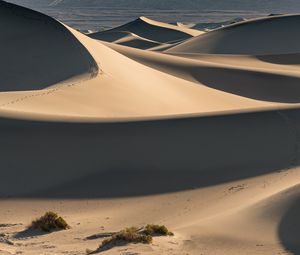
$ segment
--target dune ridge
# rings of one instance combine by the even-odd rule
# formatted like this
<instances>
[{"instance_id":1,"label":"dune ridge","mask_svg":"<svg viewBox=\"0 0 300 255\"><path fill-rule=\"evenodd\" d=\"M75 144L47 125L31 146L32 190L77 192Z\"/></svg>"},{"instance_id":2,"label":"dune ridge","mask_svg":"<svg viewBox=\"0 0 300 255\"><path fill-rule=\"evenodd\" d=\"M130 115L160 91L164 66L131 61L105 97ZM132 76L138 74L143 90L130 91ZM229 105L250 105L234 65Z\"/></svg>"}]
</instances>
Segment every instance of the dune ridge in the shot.
<instances>
[{"instance_id":1,"label":"dune ridge","mask_svg":"<svg viewBox=\"0 0 300 255\"><path fill-rule=\"evenodd\" d=\"M165 47L187 39L192 37L197 36L203 33L201 31L179 26L169 24L157 21L152 20L146 17L140 17L133 21L119 27L104 31L94 33L87 35L91 38L123 45L143 49L149 49L154 48L158 46Z\"/></svg>"},{"instance_id":2,"label":"dune ridge","mask_svg":"<svg viewBox=\"0 0 300 255\"><path fill-rule=\"evenodd\" d=\"M166 51L170 53L195 53L218 54L231 54L254 55L266 55L281 54L298 53L300 49L299 46L299 37L297 29L300 23L300 17L298 13L294 15L282 15L278 16L261 18L237 23L227 27L215 30L211 32L189 40L173 47Z\"/></svg>"},{"instance_id":3,"label":"dune ridge","mask_svg":"<svg viewBox=\"0 0 300 255\"><path fill-rule=\"evenodd\" d=\"M63 25L48 16L11 4L2 1L0 2L1 28L0 39L3 44L0 49L1 58L0 69L2 79L0 89L2 91L31 90L42 89L54 84L68 80L74 77L86 77L94 76L98 71L98 67L91 55L72 33L65 29ZM74 61L70 60L72 57Z\"/></svg>"},{"instance_id":4,"label":"dune ridge","mask_svg":"<svg viewBox=\"0 0 300 255\"><path fill-rule=\"evenodd\" d=\"M153 48L158 46L167 45L165 44L161 44L161 43L143 38L133 33L120 31L103 31L105 32L100 32L88 35L92 38L99 40L104 41L131 47L142 49L148 49ZM172 46L171 43L170 46Z\"/></svg>"},{"instance_id":5,"label":"dune ridge","mask_svg":"<svg viewBox=\"0 0 300 255\"><path fill-rule=\"evenodd\" d=\"M0 1L0 38L3 42L0 52L4 57L0 59L0 152L1 158L0 181L0 254L23 253L33 255L45 252L56 254L86 254L86 248L96 250L102 240L99 236L132 226L143 226L150 223L165 224L176 235L156 239L152 245L131 245L110 249L102 254L161 254L250 255L299 254L299 200L300 156L299 59L297 26L300 15L271 17L249 21L205 33L150 20L144 17L112 30L87 36L43 14ZM30 220L50 210L57 211L72 227L66 231L44 235L23 231Z\"/></svg>"}]
</instances>

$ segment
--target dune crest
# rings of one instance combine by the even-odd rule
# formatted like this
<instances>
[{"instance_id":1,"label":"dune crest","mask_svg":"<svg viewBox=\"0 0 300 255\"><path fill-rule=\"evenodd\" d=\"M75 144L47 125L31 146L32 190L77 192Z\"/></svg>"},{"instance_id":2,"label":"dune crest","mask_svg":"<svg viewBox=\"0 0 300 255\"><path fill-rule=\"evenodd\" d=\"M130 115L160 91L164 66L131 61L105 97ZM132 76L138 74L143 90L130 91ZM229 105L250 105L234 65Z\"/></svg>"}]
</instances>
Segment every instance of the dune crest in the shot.
<instances>
[{"instance_id":1,"label":"dune crest","mask_svg":"<svg viewBox=\"0 0 300 255\"><path fill-rule=\"evenodd\" d=\"M113 42L119 44L136 48L147 49L154 48L158 46L163 46L170 45L173 43L179 42L198 35L202 34L203 32L196 30L192 29L169 24L157 21L155 21L145 17L139 17L139 18L122 26L105 31L101 31L96 33L89 34L88 36L92 38L109 42Z\"/></svg>"},{"instance_id":2,"label":"dune crest","mask_svg":"<svg viewBox=\"0 0 300 255\"><path fill-rule=\"evenodd\" d=\"M227 27L218 29L191 39L181 44L167 50L168 53L187 53L224 54L260 55L284 54L293 53L298 53L300 50L300 37L298 32L298 28L300 24L300 14L295 15L282 15L256 19L238 23Z\"/></svg>"},{"instance_id":3,"label":"dune crest","mask_svg":"<svg viewBox=\"0 0 300 255\"><path fill-rule=\"evenodd\" d=\"M95 61L87 50L68 29L65 28L63 24L43 14L21 7L1 1L0 4L0 39L2 43L0 50L1 59L0 64L0 74L1 78L0 91L32 90L45 88L54 84L80 76L90 77L97 73L98 67Z\"/></svg>"},{"instance_id":4,"label":"dune crest","mask_svg":"<svg viewBox=\"0 0 300 255\"><path fill-rule=\"evenodd\" d=\"M149 40L145 38L143 38L135 34L130 32L120 31L103 31L105 32L101 32L90 34L88 36L94 39L95 39L107 42L111 42L113 43L131 47L142 49L148 49L163 45L166 45L155 41Z\"/></svg>"}]
</instances>

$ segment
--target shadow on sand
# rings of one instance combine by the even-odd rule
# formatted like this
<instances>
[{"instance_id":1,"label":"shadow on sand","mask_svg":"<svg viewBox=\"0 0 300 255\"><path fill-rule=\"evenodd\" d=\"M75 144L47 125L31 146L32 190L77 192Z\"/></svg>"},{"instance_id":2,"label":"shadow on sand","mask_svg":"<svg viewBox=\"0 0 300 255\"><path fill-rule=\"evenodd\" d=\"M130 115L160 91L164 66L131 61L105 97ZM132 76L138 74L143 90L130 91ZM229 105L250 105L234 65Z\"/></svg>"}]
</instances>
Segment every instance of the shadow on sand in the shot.
<instances>
[{"instance_id":1,"label":"shadow on sand","mask_svg":"<svg viewBox=\"0 0 300 255\"><path fill-rule=\"evenodd\" d=\"M288 208L279 225L278 230L279 237L285 249L295 255L299 255L300 253L300 243L299 239L300 233L300 221L299 217L300 213L300 196L299 194L298 198L293 201L292 205Z\"/></svg>"},{"instance_id":2,"label":"shadow on sand","mask_svg":"<svg viewBox=\"0 0 300 255\"><path fill-rule=\"evenodd\" d=\"M203 67L191 69L191 74L196 80L205 85L212 88L233 94L253 99L273 102L292 103L300 103L300 85L299 87L300 80L298 77L286 76L283 75L263 72L258 72L247 70L243 70L214 67Z\"/></svg>"},{"instance_id":3,"label":"shadow on sand","mask_svg":"<svg viewBox=\"0 0 300 255\"><path fill-rule=\"evenodd\" d=\"M213 170L209 171L185 171L184 169L181 171L166 172L152 171L132 171L124 169L121 171L110 171L86 176L77 180L68 182L54 187L31 194L29 197L42 198L77 198L81 199L90 198L94 199L99 198L114 198L123 197L144 196L156 194L161 194L186 190L190 190L228 182L246 178L250 175L253 176L262 175L274 171L274 169L262 168L250 169L245 167L242 169L231 169L230 167L222 172Z\"/></svg>"},{"instance_id":4,"label":"shadow on sand","mask_svg":"<svg viewBox=\"0 0 300 255\"><path fill-rule=\"evenodd\" d=\"M0 196L20 197L69 198L105 198L159 194L203 187L260 175L299 165L299 153L300 110L279 111L274 111L168 120L121 123L58 123L0 119L0 135L1 145L0 150L2 171L0 171Z\"/></svg>"},{"instance_id":5,"label":"shadow on sand","mask_svg":"<svg viewBox=\"0 0 300 255\"><path fill-rule=\"evenodd\" d=\"M49 233L44 232L39 230L26 229L22 231L15 234L14 237L14 238L19 239L23 239L35 237L41 236L49 234Z\"/></svg>"},{"instance_id":6,"label":"shadow on sand","mask_svg":"<svg viewBox=\"0 0 300 255\"><path fill-rule=\"evenodd\" d=\"M300 65L300 54L295 53L293 54L289 54L271 55L265 55L257 56L257 60L258 59L262 61L274 64L287 65Z\"/></svg>"}]
</instances>

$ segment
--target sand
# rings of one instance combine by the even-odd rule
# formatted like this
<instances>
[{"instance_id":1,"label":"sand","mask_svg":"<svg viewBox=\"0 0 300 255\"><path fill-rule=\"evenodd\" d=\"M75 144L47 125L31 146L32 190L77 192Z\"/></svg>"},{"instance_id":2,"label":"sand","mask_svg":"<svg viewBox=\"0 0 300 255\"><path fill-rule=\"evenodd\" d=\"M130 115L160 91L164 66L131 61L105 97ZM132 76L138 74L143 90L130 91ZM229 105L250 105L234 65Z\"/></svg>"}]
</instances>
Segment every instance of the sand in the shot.
<instances>
[{"instance_id":1,"label":"sand","mask_svg":"<svg viewBox=\"0 0 300 255\"><path fill-rule=\"evenodd\" d=\"M116 29L87 36L45 15L0 1L0 37L2 41L0 65L0 151L1 159L0 182L0 254L86 254L86 249L95 250L103 240L94 236L132 226L139 227L149 223L164 224L176 235L168 237L156 237L151 245L137 244L116 247L99 254L158 254L183 255L300 254L300 224L299 219L300 179L300 98L299 89L300 73L297 24L300 15L290 15L251 20L205 33L180 26L170 25L143 17ZM50 210L55 211L65 218L71 226L69 230L45 234L25 230L32 220Z\"/></svg>"},{"instance_id":2,"label":"sand","mask_svg":"<svg viewBox=\"0 0 300 255\"><path fill-rule=\"evenodd\" d=\"M280 16L276 16L256 19L249 21L240 22L227 27L215 30L200 37L194 38L170 49L169 52L178 53L196 53L219 54L240 54L265 55L295 53L299 52L299 42L300 38L298 32L298 27L300 23L300 19L299 15L282 15Z\"/></svg>"},{"instance_id":3,"label":"sand","mask_svg":"<svg viewBox=\"0 0 300 255\"><path fill-rule=\"evenodd\" d=\"M89 37L103 41L119 44L136 48L145 49L151 50L152 48L174 46L173 43L179 43L196 36L203 34L204 33L200 31L180 26L173 25L161 22L152 20L142 16L135 20L127 24L108 30L100 32L89 34Z\"/></svg>"}]
</instances>

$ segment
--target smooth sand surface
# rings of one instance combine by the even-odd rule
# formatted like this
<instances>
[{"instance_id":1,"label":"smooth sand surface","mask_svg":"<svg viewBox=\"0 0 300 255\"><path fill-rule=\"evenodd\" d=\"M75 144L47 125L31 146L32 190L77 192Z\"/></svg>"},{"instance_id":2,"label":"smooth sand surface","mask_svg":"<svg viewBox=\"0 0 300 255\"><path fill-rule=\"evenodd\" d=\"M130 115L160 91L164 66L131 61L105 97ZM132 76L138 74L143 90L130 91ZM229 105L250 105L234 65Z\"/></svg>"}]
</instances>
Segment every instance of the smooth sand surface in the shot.
<instances>
[{"instance_id":1,"label":"smooth sand surface","mask_svg":"<svg viewBox=\"0 0 300 255\"><path fill-rule=\"evenodd\" d=\"M59 82L78 77L82 78L91 76L97 72L98 68L93 58L84 46L60 23L42 14L19 7L7 7L7 4L0 2L0 14L1 18L0 29L0 37L1 43L0 52L1 60L0 64L1 82L0 92L6 91L42 89Z\"/></svg>"},{"instance_id":2,"label":"smooth sand surface","mask_svg":"<svg viewBox=\"0 0 300 255\"><path fill-rule=\"evenodd\" d=\"M155 48L159 46L173 46L173 44L164 44L154 41L143 38L135 34L130 32L116 31L111 31L106 31L101 32L97 33L91 34L89 36L94 39L100 40L102 41L111 42L115 44L118 44L131 47L142 49L148 49Z\"/></svg>"},{"instance_id":3,"label":"smooth sand surface","mask_svg":"<svg viewBox=\"0 0 300 255\"><path fill-rule=\"evenodd\" d=\"M193 37L203 34L201 31L179 26L169 24L157 21L155 21L145 17L140 17L140 18L119 27L104 31L94 33L87 35L91 38L113 43L127 46L142 49L155 49L159 47L159 49L170 47L175 43L182 42Z\"/></svg>"},{"instance_id":4,"label":"smooth sand surface","mask_svg":"<svg viewBox=\"0 0 300 255\"><path fill-rule=\"evenodd\" d=\"M200 255L300 254L300 205L300 107L300 70L299 51L296 44L299 33L296 29L299 16L283 16L254 20L205 33L142 18L110 31L101 33L98 38L88 37L45 15L0 1L0 39L4 41L0 51L0 103L0 254L86 254L86 249L95 250L103 239L98 235L132 226L139 227L149 223L164 224L176 235L169 237L156 237L151 245L137 244L116 247L101 254L135 255L139 254ZM72 226L69 230L47 234L25 230L32 220L50 210L58 212ZM274 40L293 33L294 40ZM255 44L247 45L255 35ZM234 46L225 41L229 38ZM209 48L207 44L218 46Z\"/></svg>"},{"instance_id":5,"label":"smooth sand surface","mask_svg":"<svg viewBox=\"0 0 300 255\"><path fill-rule=\"evenodd\" d=\"M221 54L235 54L268 55L277 54L298 53L300 49L299 43L300 39L298 31L300 23L300 15L281 15L277 16L256 19L239 23L204 34L196 38L193 38L183 43L168 50L170 53L198 53Z\"/></svg>"}]
</instances>

